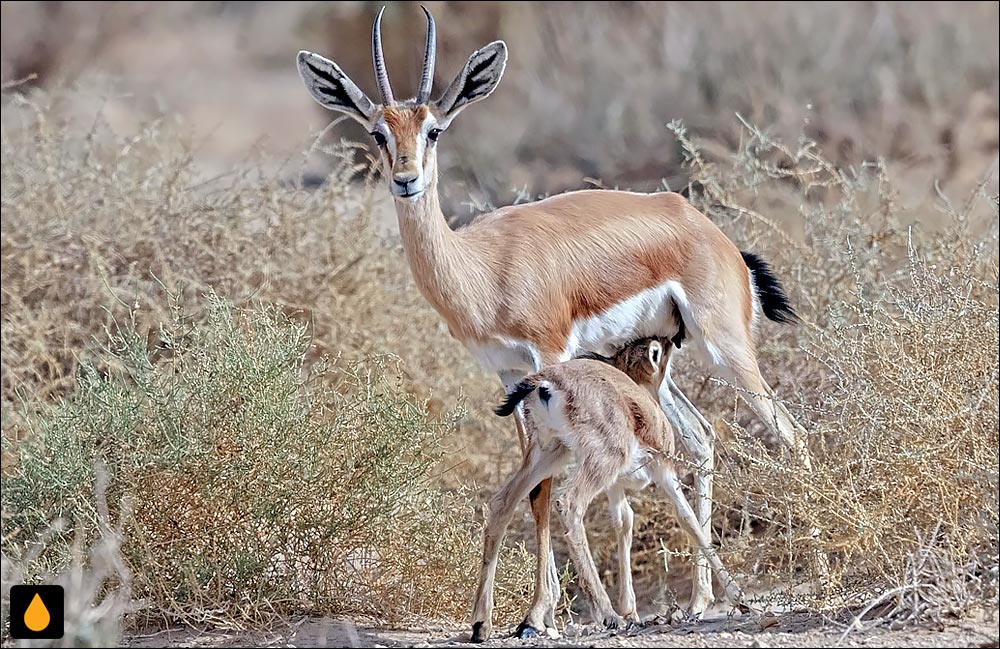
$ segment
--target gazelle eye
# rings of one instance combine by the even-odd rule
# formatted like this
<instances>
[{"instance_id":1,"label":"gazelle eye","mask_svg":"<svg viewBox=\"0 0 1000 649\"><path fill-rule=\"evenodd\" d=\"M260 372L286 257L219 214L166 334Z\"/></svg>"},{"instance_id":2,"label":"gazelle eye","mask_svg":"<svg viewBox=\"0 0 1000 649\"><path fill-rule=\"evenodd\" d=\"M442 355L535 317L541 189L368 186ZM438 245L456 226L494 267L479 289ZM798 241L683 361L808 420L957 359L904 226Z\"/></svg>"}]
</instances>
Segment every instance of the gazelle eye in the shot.
<instances>
[{"instance_id":1,"label":"gazelle eye","mask_svg":"<svg viewBox=\"0 0 1000 649\"><path fill-rule=\"evenodd\" d=\"M371 137L372 136L376 144L380 147L386 146L387 142L386 137L380 132L376 131L371 133Z\"/></svg>"},{"instance_id":2,"label":"gazelle eye","mask_svg":"<svg viewBox=\"0 0 1000 649\"><path fill-rule=\"evenodd\" d=\"M436 128L431 128L427 135L428 139L432 142L436 142L442 132L442 129Z\"/></svg>"}]
</instances>

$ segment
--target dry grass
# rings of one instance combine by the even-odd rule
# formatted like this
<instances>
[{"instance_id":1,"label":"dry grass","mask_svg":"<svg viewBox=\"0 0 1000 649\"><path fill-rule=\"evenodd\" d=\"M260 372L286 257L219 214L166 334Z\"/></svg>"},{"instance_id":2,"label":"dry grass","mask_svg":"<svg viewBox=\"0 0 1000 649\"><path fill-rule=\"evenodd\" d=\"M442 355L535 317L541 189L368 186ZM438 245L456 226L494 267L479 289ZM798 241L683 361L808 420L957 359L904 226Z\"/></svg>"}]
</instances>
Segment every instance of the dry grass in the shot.
<instances>
[{"instance_id":1,"label":"dry grass","mask_svg":"<svg viewBox=\"0 0 1000 649\"><path fill-rule=\"evenodd\" d=\"M131 571L121 556L122 533L129 511L127 506L121 508L116 522L112 519L107 503L108 475L98 464L92 496L96 521L90 526L80 526L74 531L66 559L69 565L58 574L41 575L45 582L61 585L65 591L64 634L60 640L30 641L29 646L92 647L116 646L121 640L126 614L134 610L131 588ZM4 611L8 610L10 587L24 582L37 583L39 575L25 574L47 549L47 543L56 538L68 536L65 519L60 519L37 535L40 544L17 544L18 554L9 555L5 550L1 557Z\"/></svg>"},{"instance_id":2,"label":"dry grass","mask_svg":"<svg viewBox=\"0 0 1000 649\"><path fill-rule=\"evenodd\" d=\"M438 327L432 313L416 300L400 258L377 241L365 200L351 195L347 181L313 193L249 169L205 184L194 180L189 154L166 123L150 124L141 138L117 139L98 123L90 134L71 132L50 120L45 108L28 107L4 127L3 204L4 554L13 559L62 516L92 537L97 531L94 461L108 467L110 502L133 501L121 548L133 574L133 596L148 603L130 619L162 619L231 626L265 623L296 612L353 614L386 621L460 618L471 599L479 540L476 503L463 489L441 489L453 460L439 461L466 420L452 413L459 400L428 400L430 383L422 374L450 361L446 338L404 353L434 356L406 371L371 354L394 349L384 342ZM65 534L48 537L45 551L17 569L28 578L58 574L70 564L70 539ZM525 596L528 564L522 551L510 552L500 603L511 615ZM208 286L218 286L243 304L238 310L211 296ZM341 363L324 370L324 359L335 355ZM259 306L281 294L280 307Z\"/></svg>"},{"instance_id":3,"label":"dry grass","mask_svg":"<svg viewBox=\"0 0 1000 649\"><path fill-rule=\"evenodd\" d=\"M260 625L297 612L338 613L389 621L460 618L471 596L479 548L479 529L467 496L438 490L433 479L445 436L454 429L457 413L428 416L425 403L406 394L393 360L377 356L355 363L303 366L309 343L306 326L290 322L269 308L238 311L211 295L198 314L175 306L172 319L161 324L152 350L133 320L115 324L103 354L106 370L84 364L71 397L22 415L17 445L4 437L4 450L17 452L18 468L3 480L4 554L15 558L42 536L44 549L16 565L27 580L63 572L72 558L69 536L49 526L55 519L69 520L86 543L103 536L108 516L104 491L118 518L122 568L134 597L145 603L131 618L229 626ZM521 598L527 563L522 553L509 553L504 582ZM106 467L105 485L94 491L96 464Z\"/></svg>"},{"instance_id":4,"label":"dry grass","mask_svg":"<svg viewBox=\"0 0 1000 649\"><path fill-rule=\"evenodd\" d=\"M672 124L693 168L693 200L739 241L776 262L807 322L797 329L763 325L760 354L765 375L811 432L815 472L807 475L776 451L774 440L763 438L760 423L732 404L740 390L719 382L704 384L705 368L697 364L681 367L686 384L702 385L695 402L709 405L723 443L716 499L726 511L716 523L730 561L772 589L770 601L836 608L858 605L911 581L903 566L933 537L933 552L949 566L970 566L962 575L989 601L996 601L997 530L998 378L997 198L986 193L989 175L958 208L945 201L906 210L881 164L852 170L830 165L811 140L790 148L747 125L743 146L727 158L714 159L696 146L680 124ZM642 528L657 530L641 539L653 583L661 577L652 556L670 511L660 503L645 503L638 516ZM815 579L809 556L818 549L831 561L831 585L825 593L801 588ZM819 539L810 537L814 527L824 530ZM775 224L776 212L788 226Z\"/></svg>"},{"instance_id":5,"label":"dry grass","mask_svg":"<svg viewBox=\"0 0 1000 649\"><path fill-rule=\"evenodd\" d=\"M46 550L25 563L6 563L4 575L54 575L71 564L72 536L47 530L61 514L85 531L80 544L102 538L93 460L106 465L112 518L133 503L120 528L122 556L132 571L131 597L150 604L126 620L165 618L228 626L259 624L293 613L370 615L382 619L465 618L473 585L480 506L518 460L513 430L489 414L500 385L477 367L415 290L396 238L379 235L383 215L371 189L352 182L369 171L352 145L304 146L334 171L319 188L302 188L308 155L276 160L255 149L223 175L205 178L191 125L167 113L122 136L98 112L81 118L76 106L104 105L105 97L92 89L59 89L4 96L0 276L2 280L3 538L5 563L22 555L29 541L48 534ZM583 174L633 187L679 187L741 246L772 261L806 323L796 328L761 325L759 350L764 376L812 433L815 473L806 477L779 453L730 387L710 380L696 358L679 357L677 378L721 435L716 528L726 560L778 604L834 609L878 602L869 614L899 618L949 614L996 602L998 467L998 252L996 58L980 56L996 43L996 4L936 5L924 13L878 3L847 12L779 4L767 12L769 31L783 46L761 47L757 11L690 4L584 5L578 15L542 6L469 8L451 2L434 8L443 32L440 74L447 76L475 45L502 32L516 55L492 107L468 111L443 147L441 159L468 182L445 182L452 204L485 202L527 184L525 195L580 185ZM636 500L635 568L645 603L685 601L687 562L667 507L647 494ZM368 82L367 45L353 64L342 16L301 45L330 53L361 83ZM528 560L514 549L497 611L512 622L526 599ZM611 584L610 536L602 507L593 508L592 544ZM832 561L833 588L813 594L810 556L819 549ZM527 512L515 524L512 547L532 535ZM352 482L358 454L381 458ZM112 573L82 600L115 587ZM321 497L302 498L301 474ZM324 48L322 39L332 34L347 50ZM386 352L400 356L400 365L371 360Z\"/></svg>"}]
</instances>

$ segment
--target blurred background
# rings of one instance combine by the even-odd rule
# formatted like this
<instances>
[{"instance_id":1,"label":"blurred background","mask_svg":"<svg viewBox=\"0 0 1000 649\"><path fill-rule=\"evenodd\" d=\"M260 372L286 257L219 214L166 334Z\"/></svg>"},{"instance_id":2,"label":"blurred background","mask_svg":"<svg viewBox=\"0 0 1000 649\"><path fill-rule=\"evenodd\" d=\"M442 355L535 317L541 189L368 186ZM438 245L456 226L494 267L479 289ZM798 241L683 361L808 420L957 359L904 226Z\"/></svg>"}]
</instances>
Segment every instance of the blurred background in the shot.
<instances>
[{"instance_id":1,"label":"blurred background","mask_svg":"<svg viewBox=\"0 0 1000 649\"><path fill-rule=\"evenodd\" d=\"M489 101L463 114L442 144L443 196L454 216L522 197L599 184L644 190L685 185L678 144L664 124L679 117L701 140L726 152L738 143L738 114L788 142L803 134L815 139L836 163L853 163L881 156L918 200L938 181L944 189L967 190L996 157L998 137L998 6L997 2L922 3L918 12L905 4L882 2L820 3L579 2L570 7L559 3L430 2L439 29L435 95L443 90L473 50L498 37L509 44L510 58L504 80ZM299 49L315 50L336 61L365 91L374 94L370 46L371 21L382 4L387 4L383 30L389 74L398 96L413 96L421 59L425 23L416 2L192 2L146 3L64 2L34 3L4 2L2 8L2 77L5 83L80 85L93 100L64 108L86 122L99 106L113 128L126 134L150 114L171 113L188 122L198 137L197 162L211 173L227 168L254 148L279 160L299 153L335 116L311 101L295 71L294 56ZM347 119L327 136L368 142L367 134Z\"/></svg>"}]
</instances>

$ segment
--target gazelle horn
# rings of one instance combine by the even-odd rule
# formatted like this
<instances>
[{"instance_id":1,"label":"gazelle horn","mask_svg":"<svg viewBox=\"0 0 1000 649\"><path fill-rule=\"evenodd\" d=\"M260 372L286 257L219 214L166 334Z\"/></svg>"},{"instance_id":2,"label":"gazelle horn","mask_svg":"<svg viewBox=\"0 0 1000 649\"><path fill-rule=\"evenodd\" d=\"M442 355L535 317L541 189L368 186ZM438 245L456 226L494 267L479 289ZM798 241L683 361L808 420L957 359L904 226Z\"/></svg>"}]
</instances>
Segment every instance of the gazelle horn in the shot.
<instances>
[{"instance_id":1,"label":"gazelle horn","mask_svg":"<svg viewBox=\"0 0 1000 649\"><path fill-rule=\"evenodd\" d=\"M421 8L424 12L427 20L426 41L422 72L418 92L416 98L418 104L429 103L432 87L436 55L436 27L432 14L421 4Z\"/></svg>"},{"instance_id":2,"label":"gazelle horn","mask_svg":"<svg viewBox=\"0 0 1000 649\"><path fill-rule=\"evenodd\" d=\"M385 5L379 12L374 22L372 36L372 54L376 80L382 104L388 106L394 102L391 88L386 68L382 46L381 31L381 22L382 16L385 10Z\"/></svg>"}]
</instances>

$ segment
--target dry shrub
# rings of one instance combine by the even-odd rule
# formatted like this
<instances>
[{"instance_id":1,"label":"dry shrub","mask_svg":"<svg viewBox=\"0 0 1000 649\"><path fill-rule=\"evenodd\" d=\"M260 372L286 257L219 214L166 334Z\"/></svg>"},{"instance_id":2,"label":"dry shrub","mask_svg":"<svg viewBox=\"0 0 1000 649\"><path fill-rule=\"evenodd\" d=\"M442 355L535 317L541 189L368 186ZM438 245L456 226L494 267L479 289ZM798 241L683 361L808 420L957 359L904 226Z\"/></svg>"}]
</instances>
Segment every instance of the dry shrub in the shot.
<instances>
[{"instance_id":1,"label":"dry shrub","mask_svg":"<svg viewBox=\"0 0 1000 649\"><path fill-rule=\"evenodd\" d=\"M717 502L728 511L718 522L730 562L775 588L775 600L826 607L855 606L894 589L931 589L933 579L912 580L913 558L933 552L941 581L960 575L983 600L995 602L998 510L998 367L997 204L994 171L984 169L984 180L958 208L941 196L937 205L905 206L883 164L844 169L828 163L814 142L804 138L789 148L747 123L741 148L727 159L702 152L680 124L673 124L693 169L692 199L737 240L774 260L807 322L797 330L763 325L760 334L763 372L810 430L815 466L811 474L775 452L774 440L762 438L760 423L739 412L736 420L716 426L723 438ZM815 577L812 555L819 550L830 560L830 588L814 597L797 586ZM729 385L709 393L717 412L740 391ZM939 597L935 611L954 608L954 601Z\"/></svg>"},{"instance_id":2,"label":"dry shrub","mask_svg":"<svg viewBox=\"0 0 1000 649\"><path fill-rule=\"evenodd\" d=\"M805 474L790 463L778 460L754 437L736 427L736 439L727 445L728 457L721 499L744 515L768 522L767 535L774 534L784 542L773 546L756 534L730 546L761 575L771 572L787 583L789 569L799 568L813 547L828 555L837 589L823 605L855 604L907 583L902 563L920 548L921 538L939 530L934 542L949 566L995 562L997 530L998 323L996 289L967 274L968 267L951 267L939 274L913 253L910 279L885 287L873 297L870 286L857 286L857 293L829 325L808 335L805 348L824 369L825 386L811 396L811 427L817 459L813 473ZM808 540L811 525L823 529L819 540ZM976 565L969 579L983 577L984 565Z\"/></svg>"},{"instance_id":3,"label":"dry shrub","mask_svg":"<svg viewBox=\"0 0 1000 649\"><path fill-rule=\"evenodd\" d=\"M382 237L392 206L375 202L372 193L348 182L358 170L345 154L352 146L304 142L302 148L328 160L333 171L321 186L303 189L306 155L279 161L254 152L226 174L205 178L195 162L200 144L181 117L164 115L140 125L135 135L119 135L107 124L102 111L72 119L65 116L69 106L97 105L115 89L65 88L54 91L5 96L2 124L3 167L0 241L2 396L5 403L63 397L72 386L79 360L93 360L94 341L104 338L104 329L138 303L136 325L155 339L158 323L171 319L163 287L193 303L210 288L240 305L253 297L280 306L285 313L312 326L310 358L328 355L351 359L388 351L403 358L407 390L452 405L462 392L468 396L469 416L460 423L462 434L453 439L455 455L441 481L454 489L475 480L494 485L517 460L512 427L491 415L491 402L501 396L499 381L481 371L417 291L397 239Z\"/></svg>"},{"instance_id":4,"label":"dry shrub","mask_svg":"<svg viewBox=\"0 0 1000 649\"><path fill-rule=\"evenodd\" d=\"M151 604L142 614L232 625L264 621L295 611L371 615L381 619L463 618L470 600L479 549L477 497L459 488L454 458L435 464L454 442L453 428L479 426L473 418L437 423L424 410L442 408L442 401L426 402L431 387L455 387L444 410L454 410L459 386L472 385L433 311L418 297L399 251L380 240L373 225L370 195L351 189L345 178L354 171L339 147L326 151L340 170L318 189L303 192L293 172L263 173L253 160L220 178L199 178L183 126L168 117L146 124L135 137L118 137L97 114L89 131L76 130L56 116L81 90L14 98L4 106L2 215L4 551L30 544L57 514L93 527L93 459L102 456L111 476L112 501L127 492L136 498L123 546L135 573L135 594ZM525 596L528 564L522 551L511 551L499 604L512 612ZM69 542L60 538L24 571L31 576L65 569ZM201 297L213 287L242 305L277 303L277 312L231 310ZM408 361L403 367L372 361L372 352L396 352ZM340 355L338 367L323 371L322 358ZM448 378L440 384L428 379L434 372Z\"/></svg>"},{"instance_id":5,"label":"dry shrub","mask_svg":"<svg viewBox=\"0 0 1000 649\"><path fill-rule=\"evenodd\" d=\"M45 582L58 584L64 588L63 637L55 640L29 641L23 646L98 647L116 646L121 642L125 615L134 609L131 597L131 571L120 553L124 523L130 512L127 500L122 503L117 520L112 520L107 503L108 476L106 471L98 464L92 502L97 526L79 526L75 532L68 555L69 566L62 573L41 575ZM66 520L60 518L39 535L39 544L4 544L2 555L2 593L4 617L10 614L9 595L11 586L26 582L37 583L38 575L30 572L51 539L65 535ZM4 623L5 636L10 627ZM13 548L18 554L7 554Z\"/></svg>"},{"instance_id":6,"label":"dry shrub","mask_svg":"<svg viewBox=\"0 0 1000 649\"><path fill-rule=\"evenodd\" d=\"M432 470L442 454L442 438L454 428L456 413L430 419L423 403L404 392L398 369L389 357L303 370L309 340L306 326L288 321L271 309L237 311L211 295L198 315L177 308L171 321L162 323L155 350L130 322L114 327L106 351L106 372L85 365L73 393L53 407L24 415L24 437L16 446L19 470L3 479L4 550L8 555L37 541L52 520L61 516L94 535L101 519L92 489L95 461L107 466L109 500L132 502L122 533L122 552L131 567L133 594L146 602L145 616L224 625L258 624L295 612L361 615L383 620L461 618L471 599L481 533L465 494L443 492L434 485ZM23 569L31 575L62 570L69 557L64 536L49 537L44 551ZM505 567L505 585L523 597L524 561L515 551Z\"/></svg>"},{"instance_id":7,"label":"dry shrub","mask_svg":"<svg viewBox=\"0 0 1000 649\"><path fill-rule=\"evenodd\" d=\"M102 385L121 368L111 355L94 353L92 341L116 322L129 321L146 351L159 349L153 375L178 362L161 344L160 323L175 322L164 288L191 304L212 287L241 304L255 298L276 304L297 323L309 322L311 340L290 363L307 369L328 353L349 361L387 350L403 358L401 401L413 408L431 392L449 408L461 390L469 397L469 411L449 437L434 437L448 452L429 474L428 503L447 502L463 525L449 524L430 534L417 523L439 520L430 505L407 533L377 536L367 528L314 565L360 571L390 599L361 599L345 577L317 579L298 559L319 547L307 531L323 524L324 503L314 503L312 527L271 525L272 536L261 538L259 525L294 515L292 490L266 512L243 503L246 479L230 480L221 460L248 443L235 428L218 445L201 440L209 459L140 475L128 485L179 508L196 494L205 504L175 521L191 531L200 554L250 558L218 562L219 572L175 542L177 532L137 506L135 520L144 537L162 540L171 560L150 574L157 585L152 613L218 622L198 613L225 603L223 623L243 623L294 610L464 617L470 588L474 579L469 501L480 504L519 459L512 430L488 414L500 390L447 335L441 321L417 294L394 237L381 238L382 207L347 181L357 171L340 147L327 151L335 172L328 182L308 192L300 187L298 161L277 161L275 173L263 173L254 158L217 179L198 176L185 125L167 117L149 124L131 139L114 135L97 114L91 131L74 130L54 117L75 93L54 92L4 106L2 219L3 397L7 403L22 400L28 419L74 402L79 358L101 371L84 375L79 386ZM938 600L947 592L988 597L995 577L997 413L996 409L997 207L993 177L955 207L897 182L892 164L836 166L806 137L789 147L744 123L735 151L723 141L694 140L675 124L681 149L689 157L690 198L737 242L771 260L807 323L797 329L762 323L759 350L764 376L814 434L815 475L807 477L786 461L737 401L733 388L705 380L707 369L689 356L678 357L678 380L710 419L729 418L731 425L720 424L717 527L727 561L791 604L840 605L887 593L934 569L955 588L905 590ZM668 585L685 601L686 561L670 561L670 580L664 579L660 549L683 547L666 505L650 493L637 498L635 557L639 588L657 599ZM264 440L279 446L281 423L290 437L316 435L289 422L316 423L320 407L272 376L262 384L286 401L265 402ZM209 396L196 430L208 430L207 420L232 423L248 407L196 372ZM829 553L838 589L817 600L794 587L810 578L812 552ZM505 620L527 601L524 556L509 564ZM594 506L591 529L606 577L612 566L606 515ZM5 440L31 437L7 409L4 416ZM4 488L21 469L10 445L4 451ZM270 610L245 604L254 584L269 595ZM223 338L208 338L195 355L223 353ZM170 416L142 420L170 440ZM399 559L386 574L364 571L383 556ZM528 515L514 522L514 539L532 536ZM268 446L251 447L247 461L263 462ZM340 459L317 453L315 466L339 466ZM315 477L332 494L341 476ZM245 360L263 363L267 350L253 348ZM363 384L341 376L359 400ZM264 583L261 568L272 568L281 578ZM86 494L91 482L74 478L75 492ZM211 318L210 309L193 317L190 327ZM145 398L119 386L123 398Z\"/></svg>"}]
</instances>

